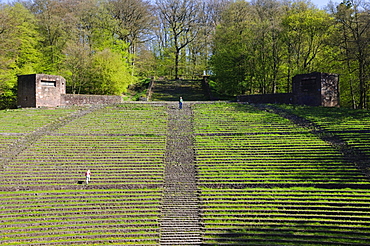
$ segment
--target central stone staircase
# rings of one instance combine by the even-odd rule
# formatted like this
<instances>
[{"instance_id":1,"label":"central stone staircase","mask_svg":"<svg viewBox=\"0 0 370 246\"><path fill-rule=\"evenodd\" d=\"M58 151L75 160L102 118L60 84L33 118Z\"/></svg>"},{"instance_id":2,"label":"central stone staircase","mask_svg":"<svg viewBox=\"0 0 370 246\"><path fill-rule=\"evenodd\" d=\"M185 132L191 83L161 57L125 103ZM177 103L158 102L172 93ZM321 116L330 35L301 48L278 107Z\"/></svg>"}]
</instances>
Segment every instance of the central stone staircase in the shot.
<instances>
[{"instance_id":1,"label":"central stone staircase","mask_svg":"<svg viewBox=\"0 0 370 246\"><path fill-rule=\"evenodd\" d=\"M160 245L201 245L201 240L200 217L197 183L197 172L194 163L193 138L192 133L192 111L189 105L185 105L182 110L178 109L176 104L168 105L168 129L167 144L165 162L165 173L164 186L161 223L161 234Z\"/></svg>"},{"instance_id":2,"label":"central stone staircase","mask_svg":"<svg viewBox=\"0 0 370 246\"><path fill-rule=\"evenodd\" d=\"M149 99L152 101L178 101L179 97L183 97L185 101L203 101L207 99L204 93L204 89L202 87L200 80L162 80L160 81L155 81L153 85L152 92L152 97Z\"/></svg>"}]
</instances>

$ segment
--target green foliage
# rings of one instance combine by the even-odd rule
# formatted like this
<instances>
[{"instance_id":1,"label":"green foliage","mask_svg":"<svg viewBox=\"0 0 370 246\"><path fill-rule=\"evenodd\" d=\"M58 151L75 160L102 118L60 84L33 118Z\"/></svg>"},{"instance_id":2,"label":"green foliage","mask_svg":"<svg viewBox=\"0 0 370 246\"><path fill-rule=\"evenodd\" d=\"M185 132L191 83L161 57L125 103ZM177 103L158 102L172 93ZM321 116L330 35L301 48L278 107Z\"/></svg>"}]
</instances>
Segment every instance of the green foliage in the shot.
<instances>
[{"instance_id":1,"label":"green foliage","mask_svg":"<svg viewBox=\"0 0 370 246\"><path fill-rule=\"evenodd\" d=\"M96 53L93 58L92 65L92 83L90 86L89 92L93 94L106 94L121 95L122 93L126 92L128 85L133 84L135 80L131 73L130 69L128 65L123 59L121 55L112 51L108 49L104 50Z\"/></svg>"},{"instance_id":2,"label":"green foliage","mask_svg":"<svg viewBox=\"0 0 370 246\"><path fill-rule=\"evenodd\" d=\"M328 13L314 8L306 3L300 2L290 5L272 1L267 4L257 1L251 4L244 1L238 1L229 5L221 17L221 22L216 31L214 39L214 54L211 61L216 80L217 91L224 91L227 95L243 94L289 92L291 78L298 73L305 73L327 69L326 62L319 63L318 57L326 55L324 51L330 50L327 44L332 31L332 19Z\"/></svg>"},{"instance_id":3,"label":"green foliage","mask_svg":"<svg viewBox=\"0 0 370 246\"><path fill-rule=\"evenodd\" d=\"M62 74L66 77L69 93L103 94L121 95L127 91L127 87L137 81L136 77L133 75L131 62L132 58L128 51L128 44L124 41L118 39L115 30L119 29L118 23L108 12L104 4L92 4L83 7L79 14L80 22L82 29L75 39L68 42L64 50L65 56ZM87 40L87 43L81 42L81 39ZM98 12L95 11L98 7Z\"/></svg>"},{"instance_id":4,"label":"green foliage","mask_svg":"<svg viewBox=\"0 0 370 246\"><path fill-rule=\"evenodd\" d=\"M248 73L250 56L248 44L250 41L248 34L244 34L249 31L247 29L249 18L248 14L250 7L248 3L243 1L239 1L231 5L223 14L223 22L216 30L214 41L214 54L211 59L212 68L215 74L216 88L217 91L221 91L225 94L230 95L242 94L247 90L247 85L245 81Z\"/></svg>"},{"instance_id":5,"label":"green foliage","mask_svg":"<svg viewBox=\"0 0 370 246\"><path fill-rule=\"evenodd\" d=\"M18 3L13 6L0 6L0 15L4 18L0 21L4 21L3 30L0 34L0 64L0 95L1 97L0 108L7 108L15 106L16 87L17 77L18 74L28 74L37 72L40 66L40 60L41 54L37 49L38 41L40 37L37 31L36 21L33 15L25 7Z\"/></svg>"},{"instance_id":6,"label":"green foliage","mask_svg":"<svg viewBox=\"0 0 370 246\"><path fill-rule=\"evenodd\" d=\"M291 78L299 73L307 73L316 71L341 74L341 102L345 107L364 108L368 107L370 74L369 49L370 31L368 6L363 2L346 1L336 6L332 3L327 12L317 9L308 1L295 1L291 3L276 0L236 1L212 1L205 3L197 0L191 1L168 1L163 0L152 2L137 0L125 1L117 0L107 1L99 0L77 1L44 0L26 1L0 5L0 93L3 101L7 98L14 101L17 74L44 73L61 75L67 78L68 93L105 93L122 94L127 90L127 86L145 78L154 76L190 78L196 78L205 71L213 76L213 86L217 93L232 96L240 94L273 93L291 92ZM10 101L0 107L8 107L15 104ZM151 8L151 4L156 5L158 12ZM158 22L152 21L157 17Z\"/></svg>"}]
</instances>

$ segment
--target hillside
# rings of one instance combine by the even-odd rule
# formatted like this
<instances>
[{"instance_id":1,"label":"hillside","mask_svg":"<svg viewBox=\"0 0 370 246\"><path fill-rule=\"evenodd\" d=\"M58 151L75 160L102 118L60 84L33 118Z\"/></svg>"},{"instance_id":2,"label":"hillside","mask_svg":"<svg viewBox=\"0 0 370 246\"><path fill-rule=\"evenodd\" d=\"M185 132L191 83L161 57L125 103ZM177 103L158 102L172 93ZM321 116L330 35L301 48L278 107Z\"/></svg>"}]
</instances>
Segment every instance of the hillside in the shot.
<instances>
[{"instance_id":1,"label":"hillside","mask_svg":"<svg viewBox=\"0 0 370 246\"><path fill-rule=\"evenodd\" d=\"M281 107L280 111L272 108L221 102L184 102L184 110L179 110L175 98L173 102L142 102L94 107L47 109L20 109L0 112L0 225L0 245L370 245L370 217L369 142L370 112L356 111L303 107ZM89 185L82 182L87 168L93 173ZM328 140L327 136L337 139L337 145ZM298 119L305 119L307 124L300 124Z\"/></svg>"}]
</instances>

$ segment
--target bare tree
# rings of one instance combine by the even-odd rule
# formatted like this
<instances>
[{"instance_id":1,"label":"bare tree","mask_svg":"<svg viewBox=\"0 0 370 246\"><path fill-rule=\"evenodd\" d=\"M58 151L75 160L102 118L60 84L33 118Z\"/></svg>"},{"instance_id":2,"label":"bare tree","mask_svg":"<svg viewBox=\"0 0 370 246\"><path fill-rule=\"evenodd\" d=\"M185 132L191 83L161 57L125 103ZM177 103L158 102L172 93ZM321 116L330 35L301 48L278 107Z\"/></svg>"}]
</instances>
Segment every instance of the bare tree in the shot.
<instances>
[{"instance_id":1,"label":"bare tree","mask_svg":"<svg viewBox=\"0 0 370 246\"><path fill-rule=\"evenodd\" d=\"M120 39L130 44L130 53L134 55L138 43L143 42L147 39L148 35L151 31L153 22L153 16L151 13L152 8L149 2L141 0L109 0L109 4L108 6L109 10L115 19L119 21L120 30L117 30L117 35L118 33Z\"/></svg>"},{"instance_id":2,"label":"bare tree","mask_svg":"<svg viewBox=\"0 0 370 246\"><path fill-rule=\"evenodd\" d=\"M335 14L339 29L342 36L339 40L342 40L341 47L344 51L346 55L348 70L351 66L350 64L353 60L357 70L359 99L358 105L354 104L355 107L363 108L367 108L367 93L369 85L368 85L370 77L369 69L370 59L369 61L370 51L370 16L368 3L360 0L346 0L337 6Z\"/></svg>"},{"instance_id":3,"label":"bare tree","mask_svg":"<svg viewBox=\"0 0 370 246\"><path fill-rule=\"evenodd\" d=\"M157 0L156 4L160 20L160 24L166 34L165 39L170 42L170 46L174 47L174 53L175 59L174 64L175 74L175 79L179 79L179 63L181 51L194 41L206 27L205 22L204 4L197 0Z\"/></svg>"}]
</instances>

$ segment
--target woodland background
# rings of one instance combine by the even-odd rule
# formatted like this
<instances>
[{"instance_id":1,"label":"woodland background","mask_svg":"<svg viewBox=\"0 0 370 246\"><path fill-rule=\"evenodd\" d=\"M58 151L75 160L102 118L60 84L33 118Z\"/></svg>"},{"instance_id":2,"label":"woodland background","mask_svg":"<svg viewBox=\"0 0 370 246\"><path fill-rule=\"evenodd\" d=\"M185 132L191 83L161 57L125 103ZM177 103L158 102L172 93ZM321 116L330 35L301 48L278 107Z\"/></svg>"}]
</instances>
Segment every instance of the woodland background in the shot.
<instances>
[{"instance_id":1,"label":"woodland background","mask_svg":"<svg viewBox=\"0 0 370 246\"><path fill-rule=\"evenodd\" d=\"M20 0L0 5L0 108L14 107L17 87L17 75L36 73L60 75L66 78L68 93L104 94L125 95L129 86L145 85L149 78L194 79L204 74L211 75L211 87L219 93L231 96L242 94L279 93L290 92L292 76L300 73L323 72L340 74L341 106L352 108L369 108L370 52L370 2L361 0L346 0L340 3L329 3L324 10L320 10L309 1L259 0L243 1L211 0L50 0Z\"/></svg>"}]
</instances>

